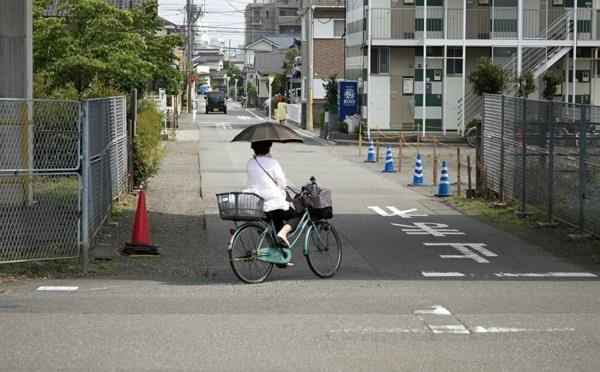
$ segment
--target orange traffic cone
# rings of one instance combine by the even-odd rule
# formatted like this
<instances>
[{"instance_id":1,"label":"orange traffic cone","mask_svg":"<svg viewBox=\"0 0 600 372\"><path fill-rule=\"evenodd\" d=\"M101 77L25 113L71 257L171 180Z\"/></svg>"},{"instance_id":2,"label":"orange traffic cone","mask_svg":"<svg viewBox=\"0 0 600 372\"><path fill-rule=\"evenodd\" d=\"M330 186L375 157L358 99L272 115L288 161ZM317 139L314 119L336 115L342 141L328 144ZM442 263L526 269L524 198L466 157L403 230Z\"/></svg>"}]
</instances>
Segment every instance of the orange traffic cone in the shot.
<instances>
[{"instance_id":1,"label":"orange traffic cone","mask_svg":"<svg viewBox=\"0 0 600 372\"><path fill-rule=\"evenodd\" d=\"M143 190L140 190L134 223L131 243L127 243L122 253L127 254L140 254L159 255L158 246L151 245L151 240L146 207L145 198L145 194Z\"/></svg>"}]
</instances>

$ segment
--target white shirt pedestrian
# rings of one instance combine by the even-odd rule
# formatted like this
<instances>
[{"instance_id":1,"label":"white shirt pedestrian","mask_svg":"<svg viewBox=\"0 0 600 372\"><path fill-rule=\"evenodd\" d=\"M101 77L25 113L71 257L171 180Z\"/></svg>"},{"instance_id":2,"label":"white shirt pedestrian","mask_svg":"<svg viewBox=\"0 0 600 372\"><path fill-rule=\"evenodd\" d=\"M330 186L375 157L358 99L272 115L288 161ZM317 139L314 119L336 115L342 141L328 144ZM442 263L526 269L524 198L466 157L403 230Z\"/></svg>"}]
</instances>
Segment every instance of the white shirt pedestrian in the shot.
<instances>
[{"instance_id":1,"label":"white shirt pedestrian","mask_svg":"<svg viewBox=\"0 0 600 372\"><path fill-rule=\"evenodd\" d=\"M256 156L258 157L249 159L247 166L247 187L245 192L251 192L255 193L264 199L264 211L267 212L280 209L285 210L290 209L289 204L286 200L286 195L285 188L287 185L286 177L278 161L268 156ZM265 173L265 171L269 173L271 177Z\"/></svg>"}]
</instances>

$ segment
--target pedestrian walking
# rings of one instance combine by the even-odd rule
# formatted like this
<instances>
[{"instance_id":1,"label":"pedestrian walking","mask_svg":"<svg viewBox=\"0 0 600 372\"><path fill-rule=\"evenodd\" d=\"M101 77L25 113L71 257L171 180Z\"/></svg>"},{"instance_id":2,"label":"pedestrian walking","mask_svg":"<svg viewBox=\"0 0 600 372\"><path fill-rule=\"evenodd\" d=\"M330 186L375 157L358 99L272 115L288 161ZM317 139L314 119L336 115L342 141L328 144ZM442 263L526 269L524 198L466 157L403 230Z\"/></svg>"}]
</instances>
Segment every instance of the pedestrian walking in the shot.
<instances>
[{"instance_id":1,"label":"pedestrian walking","mask_svg":"<svg viewBox=\"0 0 600 372\"><path fill-rule=\"evenodd\" d=\"M285 101L285 97L281 94L280 93L277 97L277 104L276 115L276 119L281 125L285 125L285 123L287 119L287 105Z\"/></svg>"}]
</instances>

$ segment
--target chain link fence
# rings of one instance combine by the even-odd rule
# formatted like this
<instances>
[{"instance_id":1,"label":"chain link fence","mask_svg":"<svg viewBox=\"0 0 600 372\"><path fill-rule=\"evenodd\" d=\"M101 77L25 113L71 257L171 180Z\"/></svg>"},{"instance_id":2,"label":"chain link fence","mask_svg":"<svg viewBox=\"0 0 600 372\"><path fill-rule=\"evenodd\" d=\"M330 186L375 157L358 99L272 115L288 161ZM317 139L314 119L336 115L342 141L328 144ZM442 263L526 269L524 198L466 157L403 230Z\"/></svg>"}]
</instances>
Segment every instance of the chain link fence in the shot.
<instances>
[{"instance_id":1,"label":"chain link fence","mask_svg":"<svg viewBox=\"0 0 600 372\"><path fill-rule=\"evenodd\" d=\"M549 220L559 219L596 234L600 233L600 107L595 106L532 100L496 95L486 95L484 99L481 143L485 186L499 193L501 200L505 197L520 201L522 212L529 206L547 212Z\"/></svg>"},{"instance_id":2,"label":"chain link fence","mask_svg":"<svg viewBox=\"0 0 600 372\"><path fill-rule=\"evenodd\" d=\"M0 263L78 257L81 252L87 253L90 242L107 216L111 203L126 187L127 160L126 137L126 109L124 96L86 101L0 99L0 195Z\"/></svg>"}]
</instances>

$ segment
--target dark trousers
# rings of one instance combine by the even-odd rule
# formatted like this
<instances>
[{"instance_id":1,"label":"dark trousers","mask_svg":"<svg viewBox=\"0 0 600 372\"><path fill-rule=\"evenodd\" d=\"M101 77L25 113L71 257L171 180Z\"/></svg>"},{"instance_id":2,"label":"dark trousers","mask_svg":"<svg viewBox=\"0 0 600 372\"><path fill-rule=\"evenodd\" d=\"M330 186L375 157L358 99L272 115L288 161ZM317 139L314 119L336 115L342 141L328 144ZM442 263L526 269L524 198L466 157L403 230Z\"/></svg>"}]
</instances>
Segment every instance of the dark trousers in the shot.
<instances>
[{"instance_id":1,"label":"dark trousers","mask_svg":"<svg viewBox=\"0 0 600 372\"><path fill-rule=\"evenodd\" d=\"M292 231L295 230L300 220L301 215L296 211L291 208L287 210L282 210L280 209L266 212L267 216L273 221L276 231L279 232L284 225L284 222L292 227Z\"/></svg>"}]
</instances>

